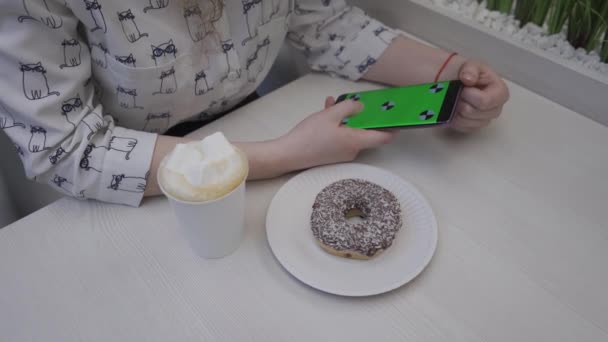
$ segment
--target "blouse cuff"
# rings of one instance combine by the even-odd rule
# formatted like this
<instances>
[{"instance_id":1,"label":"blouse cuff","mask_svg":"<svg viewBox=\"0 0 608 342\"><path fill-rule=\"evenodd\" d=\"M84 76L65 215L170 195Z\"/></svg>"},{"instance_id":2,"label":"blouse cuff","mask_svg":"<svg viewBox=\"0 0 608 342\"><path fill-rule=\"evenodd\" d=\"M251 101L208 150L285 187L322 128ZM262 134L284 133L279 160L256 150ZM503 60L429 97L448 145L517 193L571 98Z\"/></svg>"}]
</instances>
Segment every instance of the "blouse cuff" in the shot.
<instances>
[{"instance_id":1,"label":"blouse cuff","mask_svg":"<svg viewBox=\"0 0 608 342\"><path fill-rule=\"evenodd\" d=\"M102 201L123 204L135 207L140 205L149 179L150 169L156 142L157 134L116 127L109 141L100 179L97 198Z\"/></svg>"}]
</instances>

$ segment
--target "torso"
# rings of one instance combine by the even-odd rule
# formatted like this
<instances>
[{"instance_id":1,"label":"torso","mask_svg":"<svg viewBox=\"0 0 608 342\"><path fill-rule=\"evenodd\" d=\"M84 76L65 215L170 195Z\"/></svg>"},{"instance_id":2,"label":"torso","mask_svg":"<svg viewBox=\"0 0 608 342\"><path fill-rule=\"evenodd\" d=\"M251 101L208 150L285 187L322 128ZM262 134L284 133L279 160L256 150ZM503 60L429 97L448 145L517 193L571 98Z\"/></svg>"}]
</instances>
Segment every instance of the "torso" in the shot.
<instances>
[{"instance_id":1,"label":"torso","mask_svg":"<svg viewBox=\"0 0 608 342\"><path fill-rule=\"evenodd\" d=\"M84 24L91 54L93 79L98 91L96 98L104 105L104 114L111 114L122 127L159 132L179 122L196 118L202 112L211 115L218 113L237 103L256 89L267 73L278 53L287 32L289 18L293 8L293 0L226 0L222 15L214 18L214 6L212 0L153 0L136 3L132 1L108 0L99 3L87 0L68 0L68 5L79 20Z\"/></svg>"}]
</instances>

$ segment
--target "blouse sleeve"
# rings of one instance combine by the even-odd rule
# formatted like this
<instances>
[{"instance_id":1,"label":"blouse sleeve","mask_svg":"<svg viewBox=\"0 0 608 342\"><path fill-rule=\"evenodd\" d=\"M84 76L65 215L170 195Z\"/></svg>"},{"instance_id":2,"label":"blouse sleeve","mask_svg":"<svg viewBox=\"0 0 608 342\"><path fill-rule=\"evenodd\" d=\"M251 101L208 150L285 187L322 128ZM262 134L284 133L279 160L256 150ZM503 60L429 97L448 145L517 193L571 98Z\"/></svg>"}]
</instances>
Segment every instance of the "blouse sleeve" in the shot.
<instances>
[{"instance_id":1,"label":"blouse sleeve","mask_svg":"<svg viewBox=\"0 0 608 342\"><path fill-rule=\"evenodd\" d=\"M384 51L398 34L393 30L365 14L361 9L347 5L343 0L296 0L294 12L290 24L288 39L296 48L303 51L307 57L308 62L313 70L324 71L353 80L359 80L379 58Z\"/></svg>"},{"instance_id":2,"label":"blouse sleeve","mask_svg":"<svg viewBox=\"0 0 608 342\"><path fill-rule=\"evenodd\" d=\"M90 198L108 202L138 206L147 184L147 177L157 136L149 133L127 129L116 126L112 117L104 114L104 108L96 98L92 77L90 52L86 42L77 32L78 21L61 0L29 1L26 8L18 1L2 1L0 16L0 88L0 126L13 142L22 161L28 178L47 183L58 191L80 199Z\"/></svg>"}]
</instances>

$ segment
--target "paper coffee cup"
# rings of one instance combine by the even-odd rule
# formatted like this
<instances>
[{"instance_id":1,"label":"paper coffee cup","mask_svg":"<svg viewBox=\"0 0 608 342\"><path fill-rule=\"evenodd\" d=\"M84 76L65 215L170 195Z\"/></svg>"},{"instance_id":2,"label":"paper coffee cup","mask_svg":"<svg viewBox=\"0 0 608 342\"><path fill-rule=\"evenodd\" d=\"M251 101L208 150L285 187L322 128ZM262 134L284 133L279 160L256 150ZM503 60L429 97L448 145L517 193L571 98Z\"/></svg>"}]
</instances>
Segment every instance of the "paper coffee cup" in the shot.
<instances>
[{"instance_id":1,"label":"paper coffee cup","mask_svg":"<svg viewBox=\"0 0 608 342\"><path fill-rule=\"evenodd\" d=\"M220 198L200 202L186 201L176 197L167 191L163 185L161 171L166 161L166 156L161 163L158 172L158 183L161 190L168 199L177 220L179 228L182 234L188 241L197 254L204 258L210 259L221 258L231 254L238 248L244 235L245 217L245 201L246 175L237 187Z\"/></svg>"}]
</instances>

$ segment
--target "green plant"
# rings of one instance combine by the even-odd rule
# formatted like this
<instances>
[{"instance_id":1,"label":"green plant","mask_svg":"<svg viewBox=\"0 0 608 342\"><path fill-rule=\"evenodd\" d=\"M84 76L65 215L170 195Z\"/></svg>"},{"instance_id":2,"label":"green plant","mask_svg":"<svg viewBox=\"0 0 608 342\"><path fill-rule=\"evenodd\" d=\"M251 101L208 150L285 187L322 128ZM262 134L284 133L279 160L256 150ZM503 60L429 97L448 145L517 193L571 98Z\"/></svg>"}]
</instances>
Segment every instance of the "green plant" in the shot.
<instances>
[{"instance_id":1,"label":"green plant","mask_svg":"<svg viewBox=\"0 0 608 342\"><path fill-rule=\"evenodd\" d=\"M517 20L519 20L520 24L522 27L528 23L531 19L532 8L535 0L518 0L516 4L515 9L514 15Z\"/></svg>"},{"instance_id":2,"label":"green plant","mask_svg":"<svg viewBox=\"0 0 608 342\"><path fill-rule=\"evenodd\" d=\"M487 0L487 8L490 10L510 14L513 7L513 0Z\"/></svg>"},{"instance_id":3,"label":"green plant","mask_svg":"<svg viewBox=\"0 0 608 342\"><path fill-rule=\"evenodd\" d=\"M515 7L515 13L514 11L515 18L519 20L522 27L530 22L534 23L539 26L543 26L547 17L548 12L551 7L553 0L517 0Z\"/></svg>"},{"instance_id":4,"label":"green plant","mask_svg":"<svg viewBox=\"0 0 608 342\"><path fill-rule=\"evenodd\" d=\"M562 32L575 4L576 4L577 0L552 0L547 20L548 32L550 34L556 34Z\"/></svg>"},{"instance_id":5,"label":"green plant","mask_svg":"<svg viewBox=\"0 0 608 342\"><path fill-rule=\"evenodd\" d=\"M566 30L567 39L574 48L583 48L587 51L598 51L603 62L608 63L608 0L490 0L486 0L487 9L514 15L522 27L531 22L542 27L546 24L548 34L556 34ZM481 4L484 0L476 0Z\"/></svg>"},{"instance_id":6,"label":"green plant","mask_svg":"<svg viewBox=\"0 0 608 342\"><path fill-rule=\"evenodd\" d=\"M536 0L533 9L531 17L531 22L532 22L541 27L543 26L545 22L550 8L552 4L552 0Z\"/></svg>"},{"instance_id":7,"label":"green plant","mask_svg":"<svg viewBox=\"0 0 608 342\"><path fill-rule=\"evenodd\" d=\"M605 35L600 53L601 61L605 63L608 63L608 29L605 34Z\"/></svg>"},{"instance_id":8,"label":"green plant","mask_svg":"<svg viewBox=\"0 0 608 342\"><path fill-rule=\"evenodd\" d=\"M567 31L567 39L574 48L583 48L588 51L595 50L602 41L603 36L607 27L608 9L608 2L604 0L577 0L570 13Z\"/></svg>"}]
</instances>

